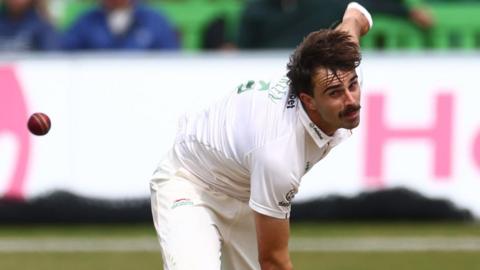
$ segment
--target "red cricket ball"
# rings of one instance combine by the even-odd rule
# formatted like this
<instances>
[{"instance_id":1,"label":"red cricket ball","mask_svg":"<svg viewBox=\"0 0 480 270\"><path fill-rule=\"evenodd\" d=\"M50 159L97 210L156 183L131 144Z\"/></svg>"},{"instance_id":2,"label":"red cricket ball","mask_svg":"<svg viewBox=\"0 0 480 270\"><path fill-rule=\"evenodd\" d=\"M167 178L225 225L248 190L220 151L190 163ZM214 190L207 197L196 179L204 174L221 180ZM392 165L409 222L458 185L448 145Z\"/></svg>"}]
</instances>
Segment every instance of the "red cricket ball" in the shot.
<instances>
[{"instance_id":1,"label":"red cricket ball","mask_svg":"<svg viewBox=\"0 0 480 270\"><path fill-rule=\"evenodd\" d=\"M51 127L51 123L50 119L46 114L39 112L38 112L31 115L28 120L28 128L31 133L35 135L40 136L44 135L48 133Z\"/></svg>"}]
</instances>

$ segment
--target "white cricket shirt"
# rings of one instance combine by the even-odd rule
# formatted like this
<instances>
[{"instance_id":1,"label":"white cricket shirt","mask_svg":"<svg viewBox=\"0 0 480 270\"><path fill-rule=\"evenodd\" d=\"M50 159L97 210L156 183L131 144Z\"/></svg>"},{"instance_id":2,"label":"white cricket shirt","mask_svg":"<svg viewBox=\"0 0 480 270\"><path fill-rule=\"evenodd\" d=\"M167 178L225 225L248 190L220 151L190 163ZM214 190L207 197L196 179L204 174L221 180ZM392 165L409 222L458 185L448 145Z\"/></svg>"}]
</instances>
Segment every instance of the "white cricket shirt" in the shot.
<instances>
[{"instance_id":1,"label":"white cricket shirt","mask_svg":"<svg viewBox=\"0 0 480 270\"><path fill-rule=\"evenodd\" d=\"M277 218L289 218L291 201L297 192L302 176L344 138L351 134L350 130L339 129L333 136L327 136L316 125L311 122L298 99L293 95L289 95L288 78L283 77L275 81L250 81L240 86L223 100L200 112L182 117L179 122L179 129L173 151L183 167L211 188L242 201L248 202L250 207L258 213Z\"/></svg>"}]
</instances>

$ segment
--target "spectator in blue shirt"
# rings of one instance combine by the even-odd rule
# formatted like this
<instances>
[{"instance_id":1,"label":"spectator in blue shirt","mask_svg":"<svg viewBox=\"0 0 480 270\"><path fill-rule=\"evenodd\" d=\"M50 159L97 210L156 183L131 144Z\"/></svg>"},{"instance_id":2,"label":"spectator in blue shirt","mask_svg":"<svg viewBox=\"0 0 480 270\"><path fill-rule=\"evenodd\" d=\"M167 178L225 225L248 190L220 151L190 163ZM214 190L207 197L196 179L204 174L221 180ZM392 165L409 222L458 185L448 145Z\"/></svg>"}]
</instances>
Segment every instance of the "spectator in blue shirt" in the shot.
<instances>
[{"instance_id":1,"label":"spectator in blue shirt","mask_svg":"<svg viewBox=\"0 0 480 270\"><path fill-rule=\"evenodd\" d=\"M139 50L162 49L179 49L179 44L177 35L172 26L162 14L133 0L101 0L101 5L87 12L78 19L65 33L62 44L64 49L69 50Z\"/></svg>"},{"instance_id":2,"label":"spectator in blue shirt","mask_svg":"<svg viewBox=\"0 0 480 270\"><path fill-rule=\"evenodd\" d=\"M53 26L49 21L46 15L46 11L43 7L43 0L4 0L0 7L0 51L34 51L53 50L59 48L58 36Z\"/></svg>"}]
</instances>

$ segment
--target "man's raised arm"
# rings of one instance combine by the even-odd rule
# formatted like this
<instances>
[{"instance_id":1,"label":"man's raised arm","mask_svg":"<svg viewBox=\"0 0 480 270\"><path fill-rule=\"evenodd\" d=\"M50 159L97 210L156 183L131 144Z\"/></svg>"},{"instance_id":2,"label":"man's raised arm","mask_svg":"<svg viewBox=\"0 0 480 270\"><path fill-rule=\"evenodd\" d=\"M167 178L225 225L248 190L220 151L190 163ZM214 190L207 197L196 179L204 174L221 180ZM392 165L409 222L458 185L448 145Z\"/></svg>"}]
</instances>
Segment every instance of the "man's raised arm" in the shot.
<instances>
[{"instance_id":1,"label":"man's raised arm","mask_svg":"<svg viewBox=\"0 0 480 270\"><path fill-rule=\"evenodd\" d=\"M336 28L336 29L348 32L355 40L356 43L359 43L360 37L366 34L370 30L373 25L372 17L368 11L362 6L355 2L351 2L347 7L345 11L343 16L342 21Z\"/></svg>"}]
</instances>

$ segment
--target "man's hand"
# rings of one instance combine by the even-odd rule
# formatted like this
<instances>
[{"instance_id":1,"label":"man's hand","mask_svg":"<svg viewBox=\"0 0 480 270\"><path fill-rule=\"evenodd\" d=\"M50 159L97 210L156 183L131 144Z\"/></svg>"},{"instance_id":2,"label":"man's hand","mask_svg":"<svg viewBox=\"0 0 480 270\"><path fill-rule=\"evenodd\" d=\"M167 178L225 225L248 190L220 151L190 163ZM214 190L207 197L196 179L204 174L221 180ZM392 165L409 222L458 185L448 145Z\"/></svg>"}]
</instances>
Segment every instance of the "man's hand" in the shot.
<instances>
[{"instance_id":1,"label":"man's hand","mask_svg":"<svg viewBox=\"0 0 480 270\"><path fill-rule=\"evenodd\" d=\"M371 16L367 10L357 3L350 3L347 7L342 18L342 22L336 29L348 32L354 39L355 43L359 43L360 37L366 34L370 30L372 22Z\"/></svg>"}]
</instances>

